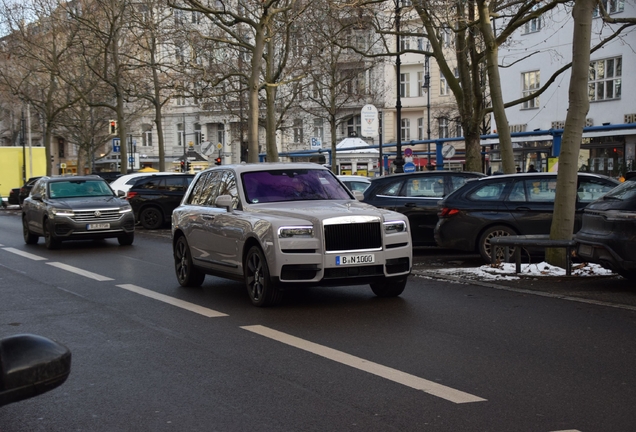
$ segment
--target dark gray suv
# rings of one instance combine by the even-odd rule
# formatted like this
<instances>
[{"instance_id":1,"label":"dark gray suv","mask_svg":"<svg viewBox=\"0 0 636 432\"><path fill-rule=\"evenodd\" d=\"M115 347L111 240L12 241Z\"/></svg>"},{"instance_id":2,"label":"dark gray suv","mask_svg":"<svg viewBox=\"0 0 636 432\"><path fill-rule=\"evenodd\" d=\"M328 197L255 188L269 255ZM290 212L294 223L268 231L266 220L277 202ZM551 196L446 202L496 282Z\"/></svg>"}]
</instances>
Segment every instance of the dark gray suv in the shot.
<instances>
[{"instance_id":1,"label":"dark gray suv","mask_svg":"<svg viewBox=\"0 0 636 432\"><path fill-rule=\"evenodd\" d=\"M117 238L120 245L131 245L134 240L134 218L131 207L127 201L114 193L105 180L97 176L78 176L74 177L41 177L34 186L29 197L24 200L22 208L23 234L26 244L36 244L40 236L44 236L46 248L57 249L61 242L67 240Z\"/></svg>"}]
</instances>

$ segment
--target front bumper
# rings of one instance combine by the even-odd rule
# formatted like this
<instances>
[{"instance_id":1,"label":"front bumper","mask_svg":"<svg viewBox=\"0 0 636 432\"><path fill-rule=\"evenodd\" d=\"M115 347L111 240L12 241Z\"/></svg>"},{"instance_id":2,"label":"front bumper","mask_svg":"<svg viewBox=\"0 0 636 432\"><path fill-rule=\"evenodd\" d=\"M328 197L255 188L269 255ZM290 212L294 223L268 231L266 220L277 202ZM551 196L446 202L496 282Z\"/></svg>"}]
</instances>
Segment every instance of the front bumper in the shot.
<instances>
[{"instance_id":1,"label":"front bumper","mask_svg":"<svg viewBox=\"0 0 636 432\"><path fill-rule=\"evenodd\" d=\"M132 212L122 213L118 219L105 221L93 220L76 221L69 217L63 216L49 219L49 227L56 239L64 240L115 238L123 234L129 234L134 232L134 227L135 221ZM93 228L95 224L107 224L107 227Z\"/></svg>"}]
</instances>

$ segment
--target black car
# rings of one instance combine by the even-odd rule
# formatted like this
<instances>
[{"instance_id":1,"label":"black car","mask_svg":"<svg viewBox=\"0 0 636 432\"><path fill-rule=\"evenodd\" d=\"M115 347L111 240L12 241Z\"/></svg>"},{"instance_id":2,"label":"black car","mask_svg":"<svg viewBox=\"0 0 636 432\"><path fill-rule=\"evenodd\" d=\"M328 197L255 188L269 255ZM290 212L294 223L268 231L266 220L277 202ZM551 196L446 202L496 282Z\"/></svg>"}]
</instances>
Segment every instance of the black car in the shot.
<instances>
[{"instance_id":1,"label":"black car","mask_svg":"<svg viewBox=\"0 0 636 432\"><path fill-rule=\"evenodd\" d=\"M130 206L127 201L114 193L106 181L97 176L45 177L39 179L33 187L30 196L25 199L22 206L23 235L25 243L31 245L37 243L40 236L44 237L47 249L57 249L62 241L75 240L117 238L120 245L127 246L134 242L134 217Z\"/></svg>"},{"instance_id":2,"label":"black car","mask_svg":"<svg viewBox=\"0 0 636 432\"><path fill-rule=\"evenodd\" d=\"M28 197L32 188L35 184L42 176L35 176L37 177L32 177L28 179L26 183L21 187L19 189L18 200L19 198L19 205L22 205L24 200Z\"/></svg>"},{"instance_id":3,"label":"black car","mask_svg":"<svg viewBox=\"0 0 636 432\"><path fill-rule=\"evenodd\" d=\"M433 232L438 219L438 202L443 198L472 179L483 177L484 174L472 172L462 172L437 170L398 174L373 179L370 186L364 191L364 202L374 206L399 212L407 216L409 220L413 246L427 246L436 244L434 239Z\"/></svg>"},{"instance_id":4,"label":"black car","mask_svg":"<svg viewBox=\"0 0 636 432\"><path fill-rule=\"evenodd\" d=\"M110 183L122 175L121 172L111 171L103 171L99 172L93 172L92 175L97 175L104 179L105 180Z\"/></svg>"},{"instance_id":5,"label":"black car","mask_svg":"<svg viewBox=\"0 0 636 432\"><path fill-rule=\"evenodd\" d=\"M630 280L636 280L636 181L627 181L608 193L600 199L588 205L584 211L582 218L582 227L575 237L577 244L577 255L583 260L596 263L617 273Z\"/></svg>"},{"instance_id":6,"label":"black car","mask_svg":"<svg viewBox=\"0 0 636 432\"><path fill-rule=\"evenodd\" d=\"M440 247L454 249L479 252L485 261L490 262L490 239L497 236L514 235L549 234L551 226L554 204L557 173L521 173L485 177L469 183L457 190L441 202L439 208L439 220L435 229L435 239ZM578 173L578 181L574 233L580 229L583 208L618 185L618 181L605 176L587 173Z\"/></svg>"},{"instance_id":7,"label":"black car","mask_svg":"<svg viewBox=\"0 0 636 432\"><path fill-rule=\"evenodd\" d=\"M19 187L17 188L12 188L10 191L8 198L8 204L11 205L18 205L20 204L19 195L20 189Z\"/></svg>"},{"instance_id":8,"label":"black car","mask_svg":"<svg viewBox=\"0 0 636 432\"><path fill-rule=\"evenodd\" d=\"M194 174L165 174L163 175L155 175L140 178L128 191L126 197L132 207L136 220L146 229L159 229L170 220L173 211L180 203L188 187L194 178Z\"/></svg>"}]
</instances>

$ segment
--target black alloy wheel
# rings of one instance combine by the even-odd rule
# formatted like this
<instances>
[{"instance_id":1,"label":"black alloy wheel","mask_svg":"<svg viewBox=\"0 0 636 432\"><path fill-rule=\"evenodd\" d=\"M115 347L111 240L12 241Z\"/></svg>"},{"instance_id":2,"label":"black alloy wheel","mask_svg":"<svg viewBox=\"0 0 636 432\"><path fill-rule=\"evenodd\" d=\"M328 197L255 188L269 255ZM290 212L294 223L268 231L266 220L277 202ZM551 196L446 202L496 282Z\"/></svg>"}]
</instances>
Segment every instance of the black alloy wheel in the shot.
<instances>
[{"instance_id":1,"label":"black alloy wheel","mask_svg":"<svg viewBox=\"0 0 636 432\"><path fill-rule=\"evenodd\" d=\"M201 286L205 278L205 273L202 272L194 267L188 243L185 236L180 236L175 243L173 251L176 277L180 285L184 287L197 287Z\"/></svg>"},{"instance_id":2,"label":"black alloy wheel","mask_svg":"<svg viewBox=\"0 0 636 432\"><path fill-rule=\"evenodd\" d=\"M43 221L43 228L45 243L46 248L50 250L54 250L59 248L61 243L60 241L56 239L50 229L50 225L48 220Z\"/></svg>"},{"instance_id":3,"label":"black alloy wheel","mask_svg":"<svg viewBox=\"0 0 636 432\"><path fill-rule=\"evenodd\" d=\"M26 217L27 216L23 216L22 220L23 230L23 235L25 243L29 245L37 244L38 242L39 236L34 234L30 231Z\"/></svg>"},{"instance_id":4,"label":"black alloy wheel","mask_svg":"<svg viewBox=\"0 0 636 432\"><path fill-rule=\"evenodd\" d=\"M260 247L256 246L252 246L249 250L245 259L244 272L245 284L252 304L258 307L264 307L278 304L282 299L283 292L273 283L270 277L269 270L265 257Z\"/></svg>"},{"instance_id":5,"label":"black alloy wheel","mask_svg":"<svg viewBox=\"0 0 636 432\"><path fill-rule=\"evenodd\" d=\"M155 230L160 228L163 224L164 220L162 212L158 208L154 207L148 207L143 209L139 217L141 225L146 229L151 230Z\"/></svg>"},{"instance_id":6,"label":"black alloy wheel","mask_svg":"<svg viewBox=\"0 0 636 432\"><path fill-rule=\"evenodd\" d=\"M133 244L135 235L134 232L130 232L132 233L125 233L117 237L118 241L118 243L122 246L129 246Z\"/></svg>"}]
</instances>

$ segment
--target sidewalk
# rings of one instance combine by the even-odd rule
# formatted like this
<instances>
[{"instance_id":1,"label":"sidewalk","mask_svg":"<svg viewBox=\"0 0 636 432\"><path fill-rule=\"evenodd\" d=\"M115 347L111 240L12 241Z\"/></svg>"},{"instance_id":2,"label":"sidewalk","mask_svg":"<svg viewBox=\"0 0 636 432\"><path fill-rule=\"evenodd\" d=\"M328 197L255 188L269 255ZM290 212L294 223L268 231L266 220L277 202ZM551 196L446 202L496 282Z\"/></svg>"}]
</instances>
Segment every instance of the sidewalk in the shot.
<instances>
[{"instance_id":1,"label":"sidewalk","mask_svg":"<svg viewBox=\"0 0 636 432\"><path fill-rule=\"evenodd\" d=\"M636 310L636 284L594 264L574 264L572 276L566 276L564 269L550 266L546 263L528 264L522 264L522 274L515 274L515 267L513 263L501 265L497 268L472 262L454 267L433 267L424 263L414 262L413 274L417 276L450 281L457 283L472 284L497 289L504 289L529 294L571 299Z\"/></svg>"}]
</instances>

